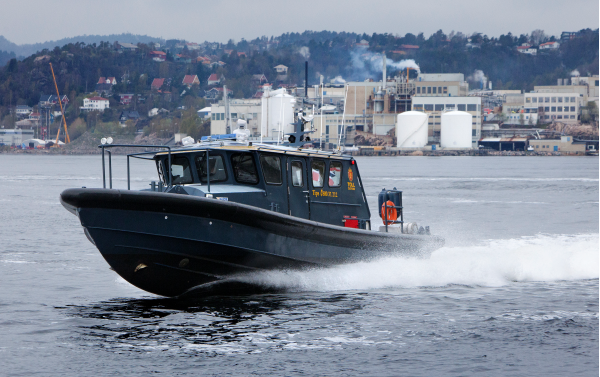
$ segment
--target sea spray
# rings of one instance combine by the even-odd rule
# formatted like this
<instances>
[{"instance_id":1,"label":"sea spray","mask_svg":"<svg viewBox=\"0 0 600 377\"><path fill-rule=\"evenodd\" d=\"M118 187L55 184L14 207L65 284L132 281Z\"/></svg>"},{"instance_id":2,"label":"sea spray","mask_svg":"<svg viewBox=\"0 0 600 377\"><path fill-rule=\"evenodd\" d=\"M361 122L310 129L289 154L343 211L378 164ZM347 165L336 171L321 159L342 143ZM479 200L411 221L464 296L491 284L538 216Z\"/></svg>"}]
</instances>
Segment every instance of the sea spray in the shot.
<instances>
[{"instance_id":1,"label":"sea spray","mask_svg":"<svg viewBox=\"0 0 600 377\"><path fill-rule=\"evenodd\" d=\"M599 275L599 239L597 234L590 235L543 235L513 239L487 241L481 245L466 247L444 247L434 252L429 259L421 259L401 257L391 257L369 262L363 262L327 268L298 271L292 270L255 273L238 277L243 282L260 285L269 288L281 288L291 291L325 291L378 289L392 287L423 287L455 285L480 286L502 286L513 282L597 279Z\"/></svg>"}]
</instances>

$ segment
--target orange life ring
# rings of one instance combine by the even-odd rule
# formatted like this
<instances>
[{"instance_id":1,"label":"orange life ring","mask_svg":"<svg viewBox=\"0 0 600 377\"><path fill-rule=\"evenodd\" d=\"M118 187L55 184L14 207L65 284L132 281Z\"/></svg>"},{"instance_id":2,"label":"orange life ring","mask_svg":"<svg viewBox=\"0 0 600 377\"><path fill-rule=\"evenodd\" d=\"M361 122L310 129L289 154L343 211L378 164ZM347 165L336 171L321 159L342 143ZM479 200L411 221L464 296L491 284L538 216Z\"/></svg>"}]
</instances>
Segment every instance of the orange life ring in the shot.
<instances>
[{"instance_id":1,"label":"orange life ring","mask_svg":"<svg viewBox=\"0 0 600 377\"><path fill-rule=\"evenodd\" d=\"M389 200L383 204L381 210L381 216L384 221L384 225L387 224L387 225L391 224L395 221L397 220L397 213L396 208L394 208L395 204L391 201ZM387 206L387 214L386 211L386 204Z\"/></svg>"}]
</instances>

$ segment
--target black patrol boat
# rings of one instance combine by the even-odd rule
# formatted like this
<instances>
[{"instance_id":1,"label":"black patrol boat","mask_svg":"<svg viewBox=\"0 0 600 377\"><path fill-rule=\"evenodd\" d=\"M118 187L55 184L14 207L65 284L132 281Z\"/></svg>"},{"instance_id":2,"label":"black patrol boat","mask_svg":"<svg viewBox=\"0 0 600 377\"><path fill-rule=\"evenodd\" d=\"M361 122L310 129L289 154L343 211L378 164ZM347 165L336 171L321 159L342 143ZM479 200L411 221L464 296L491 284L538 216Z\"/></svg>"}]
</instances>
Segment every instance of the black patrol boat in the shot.
<instances>
[{"instance_id":1,"label":"black patrol boat","mask_svg":"<svg viewBox=\"0 0 600 377\"><path fill-rule=\"evenodd\" d=\"M401 191L383 190L379 195L379 211L385 225L377 231L371 230L371 215L356 162L352 156L301 147L306 143L303 117L298 115L295 131L284 146L258 144L246 141L210 140L176 149L164 146L101 145L104 188L75 188L62 191L60 200L63 206L78 217L88 239L96 246L113 270L130 283L146 291L163 296L180 296L208 285L247 273L271 269L290 269L322 267L395 255L425 257L444 244L443 239L430 235L429 231L404 222ZM147 151L127 154L128 189L112 189L111 155L108 151L109 188L106 188L105 150L119 147L143 147ZM156 164L158 180L151 182L148 189L138 191L130 190L130 158L145 158Z\"/></svg>"}]
</instances>

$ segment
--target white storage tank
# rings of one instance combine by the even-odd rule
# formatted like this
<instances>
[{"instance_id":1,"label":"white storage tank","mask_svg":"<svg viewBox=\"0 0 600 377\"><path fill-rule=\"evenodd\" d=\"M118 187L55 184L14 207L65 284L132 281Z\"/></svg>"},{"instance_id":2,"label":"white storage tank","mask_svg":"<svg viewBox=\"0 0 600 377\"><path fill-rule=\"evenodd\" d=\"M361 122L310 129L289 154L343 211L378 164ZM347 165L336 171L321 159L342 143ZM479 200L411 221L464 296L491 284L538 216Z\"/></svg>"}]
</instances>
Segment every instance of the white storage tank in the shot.
<instances>
[{"instance_id":1,"label":"white storage tank","mask_svg":"<svg viewBox=\"0 0 600 377\"><path fill-rule=\"evenodd\" d=\"M468 149L472 148L472 120L473 116L469 113L461 111L452 111L441 114L441 130L440 145L442 148L455 149Z\"/></svg>"},{"instance_id":2,"label":"white storage tank","mask_svg":"<svg viewBox=\"0 0 600 377\"><path fill-rule=\"evenodd\" d=\"M293 132L293 126L289 125L294 121L294 113L295 97L288 94L285 88L273 91L266 90L263 94L261 108L262 106L261 128L263 137L280 137L284 134Z\"/></svg>"},{"instance_id":3,"label":"white storage tank","mask_svg":"<svg viewBox=\"0 0 600 377\"><path fill-rule=\"evenodd\" d=\"M406 111L397 116L396 130L397 146L399 148L421 148L428 144L428 114L416 111Z\"/></svg>"}]
</instances>

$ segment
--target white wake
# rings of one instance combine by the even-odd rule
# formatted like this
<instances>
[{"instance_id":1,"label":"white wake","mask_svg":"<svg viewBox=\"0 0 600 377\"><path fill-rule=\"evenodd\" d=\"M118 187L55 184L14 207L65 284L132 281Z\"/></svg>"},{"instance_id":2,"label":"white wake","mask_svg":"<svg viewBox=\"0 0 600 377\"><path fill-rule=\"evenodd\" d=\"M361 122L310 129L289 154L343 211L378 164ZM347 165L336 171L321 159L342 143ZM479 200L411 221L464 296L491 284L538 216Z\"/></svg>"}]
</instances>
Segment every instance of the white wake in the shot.
<instances>
[{"instance_id":1,"label":"white wake","mask_svg":"<svg viewBox=\"0 0 600 377\"><path fill-rule=\"evenodd\" d=\"M304 271L271 271L252 274L241 277L244 282L261 285L271 288L281 288L294 291L317 291L360 290L393 287L437 287L455 284L474 286L502 286L511 282L595 279L599 278L599 234L586 235L541 235L525 238L489 241L481 245L465 247L444 247L434 252L429 259L417 259L397 257L380 259L376 261L343 265L325 269L315 269Z\"/></svg>"}]
</instances>

